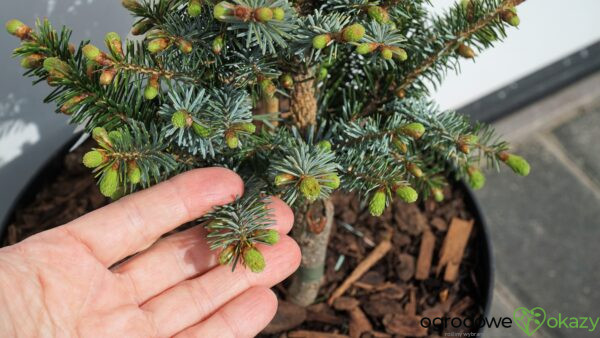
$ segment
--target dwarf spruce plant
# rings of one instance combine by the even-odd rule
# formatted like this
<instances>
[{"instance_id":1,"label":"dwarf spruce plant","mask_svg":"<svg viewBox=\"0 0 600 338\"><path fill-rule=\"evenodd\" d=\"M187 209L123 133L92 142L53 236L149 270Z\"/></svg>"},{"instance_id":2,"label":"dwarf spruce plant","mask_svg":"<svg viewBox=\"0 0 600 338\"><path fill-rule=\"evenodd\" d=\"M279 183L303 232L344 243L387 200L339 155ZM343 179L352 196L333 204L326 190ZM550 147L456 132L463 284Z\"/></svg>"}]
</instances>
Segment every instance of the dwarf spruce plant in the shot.
<instances>
[{"instance_id":1,"label":"dwarf spruce plant","mask_svg":"<svg viewBox=\"0 0 600 338\"><path fill-rule=\"evenodd\" d=\"M94 171L102 194L115 198L152 185L192 168L218 166L233 169L246 180L246 193L231 204L218 208L202 219L212 248L219 251L220 264L242 265L258 273L266 264L257 243L274 244L279 240L266 205L269 195L279 196L292 206L297 214L293 234L302 246L303 260L290 288L290 298L298 304L309 304L315 299L322 275L333 208L329 199L334 190L357 191L372 215L380 216L395 198L408 203L431 197L440 202L444 197L442 189L450 179L464 179L477 189L486 183L480 164L496 167L502 162L524 177L530 172L526 160L509 152L508 144L496 138L491 127L472 122L457 113L440 111L427 96L449 70L457 70L460 58L471 58L506 37L507 30L519 24L516 6L524 0L462 0L437 17L430 13L433 2L422 0L235 0L218 2L209 0L123 0L122 5L137 18L130 34L140 37L126 41L114 32L106 34L103 48L85 42L75 45L70 42L71 33L66 27L57 32L46 20L37 22L34 29L15 19L5 24L9 33L21 39L21 45L14 52L35 82L46 81L53 90L46 100L58 104L57 112L69 115L72 123L83 124L98 146L83 157L83 163Z\"/></svg>"}]
</instances>

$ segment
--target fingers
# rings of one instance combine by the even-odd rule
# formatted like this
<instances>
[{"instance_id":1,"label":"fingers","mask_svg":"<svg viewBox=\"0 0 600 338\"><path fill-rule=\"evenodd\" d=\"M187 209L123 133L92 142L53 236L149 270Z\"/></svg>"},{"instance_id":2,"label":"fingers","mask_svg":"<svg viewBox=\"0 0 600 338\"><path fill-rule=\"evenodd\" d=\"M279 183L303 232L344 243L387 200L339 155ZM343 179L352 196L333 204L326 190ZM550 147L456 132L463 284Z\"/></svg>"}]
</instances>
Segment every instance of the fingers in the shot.
<instances>
[{"instance_id":1,"label":"fingers","mask_svg":"<svg viewBox=\"0 0 600 338\"><path fill-rule=\"evenodd\" d=\"M76 238L81 242L107 267L124 258L146 248L156 241L161 235L184 223L198 218L215 206L229 203L243 194L243 183L237 174L225 168L205 168L190 171L143 191L130 195L54 230Z\"/></svg>"},{"instance_id":2,"label":"fingers","mask_svg":"<svg viewBox=\"0 0 600 338\"><path fill-rule=\"evenodd\" d=\"M170 336L208 317L218 309L246 290L254 286L270 287L280 282L296 270L300 262L300 251L298 246L289 236L283 236L277 245L270 247L261 247L267 263L265 270L261 273L255 274L239 265L233 273L229 266L217 266L200 277L182 282L145 303L140 307L148 312L154 322L158 324L158 336Z\"/></svg>"},{"instance_id":3,"label":"fingers","mask_svg":"<svg viewBox=\"0 0 600 338\"><path fill-rule=\"evenodd\" d=\"M174 338L195 337L216 337L225 338L254 337L271 321L275 314L277 309L277 299L274 293L270 289L261 287L255 287L247 290L239 296L228 303L216 312L206 320L188 328L177 334Z\"/></svg>"},{"instance_id":4,"label":"fingers","mask_svg":"<svg viewBox=\"0 0 600 338\"><path fill-rule=\"evenodd\" d=\"M160 240L153 246L114 269L115 275L124 282L131 285L130 289L134 291L136 300L140 304L178 283L187 279L200 275L217 265L216 255L219 251L211 251L206 240L205 228L199 226L195 227ZM273 197L269 205L275 222L274 228L282 234L289 232L294 222L292 210L280 199Z\"/></svg>"}]
</instances>

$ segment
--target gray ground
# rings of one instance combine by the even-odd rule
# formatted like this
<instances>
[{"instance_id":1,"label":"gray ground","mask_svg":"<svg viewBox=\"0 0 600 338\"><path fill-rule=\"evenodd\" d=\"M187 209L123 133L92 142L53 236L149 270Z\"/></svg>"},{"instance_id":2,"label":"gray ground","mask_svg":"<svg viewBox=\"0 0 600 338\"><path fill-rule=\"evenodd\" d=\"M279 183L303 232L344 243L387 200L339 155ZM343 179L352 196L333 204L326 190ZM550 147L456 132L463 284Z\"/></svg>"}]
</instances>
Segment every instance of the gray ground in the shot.
<instances>
[{"instance_id":1,"label":"gray ground","mask_svg":"<svg viewBox=\"0 0 600 338\"><path fill-rule=\"evenodd\" d=\"M548 317L566 316L573 317L591 316L595 320L600 314L600 263L599 257L600 225L600 74L595 74L497 123L496 128L516 147L516 151L526 157L532 166L531 175L525 178L515 177L504 167L500 174L489 172L487 185L477 195L490 224L496 260L496 286L492 311L493 316L512 316L515 309L521 306L530 309L538 306L544 308ZM543 326L533 337L575 337L600 336L600 323L594 332L573 328L551 329ZM487 330L487 337L527 337L520 329L514 325L512 329Z\"/></svg>"}]
</instances>

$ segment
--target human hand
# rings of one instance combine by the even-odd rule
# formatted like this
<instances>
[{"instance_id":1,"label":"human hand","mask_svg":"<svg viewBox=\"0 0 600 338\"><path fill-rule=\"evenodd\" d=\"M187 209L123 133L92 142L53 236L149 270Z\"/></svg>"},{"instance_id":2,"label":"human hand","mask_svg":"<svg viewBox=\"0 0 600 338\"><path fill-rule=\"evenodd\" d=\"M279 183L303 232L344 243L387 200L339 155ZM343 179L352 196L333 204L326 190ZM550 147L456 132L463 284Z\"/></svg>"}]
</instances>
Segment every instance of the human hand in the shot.
<instances>
[{"instance_id":1,"label":"human hand","mask_svg":"<svg viewBox=\"0 0 600 338\"><path fill-rule=\"evenodd\" d=\"M203 228L198 226L156 241L163 234L186 222L196 219L217 205L227 204L243 193L243 182L234 172L220 168L207 168L190 171L146 190L133 194L57 228L37 234L15 245L0 250L0 336L159 337L167 336L220 337L252 337L267 325L274 315L277 307L276 296L268 289L295 271L300 262L300 249L289 236L281 236L280 242L274 246L261 248L267 262L265 270L258 275L239 266L233 273L230 266L219 266L214 252L208 249ZM273 198L270 206L276 221L275 228L282 234L287 233L293 224L292 210L278 198ZM110 267L122 259L140 252L117 267Z\"/></svg>"}]
</instances>

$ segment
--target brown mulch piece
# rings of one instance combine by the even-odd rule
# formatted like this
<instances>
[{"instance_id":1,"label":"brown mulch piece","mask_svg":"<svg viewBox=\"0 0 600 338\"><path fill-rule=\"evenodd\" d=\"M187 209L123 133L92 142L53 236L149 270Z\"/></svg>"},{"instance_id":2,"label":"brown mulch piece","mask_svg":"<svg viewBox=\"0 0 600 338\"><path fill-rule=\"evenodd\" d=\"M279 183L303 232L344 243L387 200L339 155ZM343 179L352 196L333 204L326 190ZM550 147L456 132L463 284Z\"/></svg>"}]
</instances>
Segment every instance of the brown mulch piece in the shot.
<instances>
[{"instance_id":1,"label":"brown mulch piece","mask_svg":"<svg viewBox=\"0 0 600 338\"><path fill-rule=\"evenodd\" d=\"M446 201L438 203L428 200L418 204L393 203L380 218L372 217L354 194L336 194L333 198L336 215L328 251L325 277L317 303L306 308L300 308L280 300L280 307L287 315L278 322L285 324L263 333L260 337L298 337L335 338L355 336L366 337L428 336L437 337L449 332L422 328L419 319L448 316L471 317L481 314L478 291L474 276L477 259L477 253L473 239L478 228L469 226L472 217L459 190L445 189ZM33 188L38 192L21 200L5 232L3 246L12 244L34 234L66 223L111 202L100 194L90 171L81 165L81 157L94 144L90 141L55 163L44 178ZM361 271L339 298L330 306L325 302L369 256L382 241L391 240L391 247L366 271ZM285 299L285 282L275 289L281 299ZM344 262L337 271L333 268L341 255L345 256ZM352 233L339 224L350 224L356 231ZM452 329L452 333L458 330L469 332L466 328ZM388 229L393 229L390 239Z\"/></svg>"}]
</instances>

